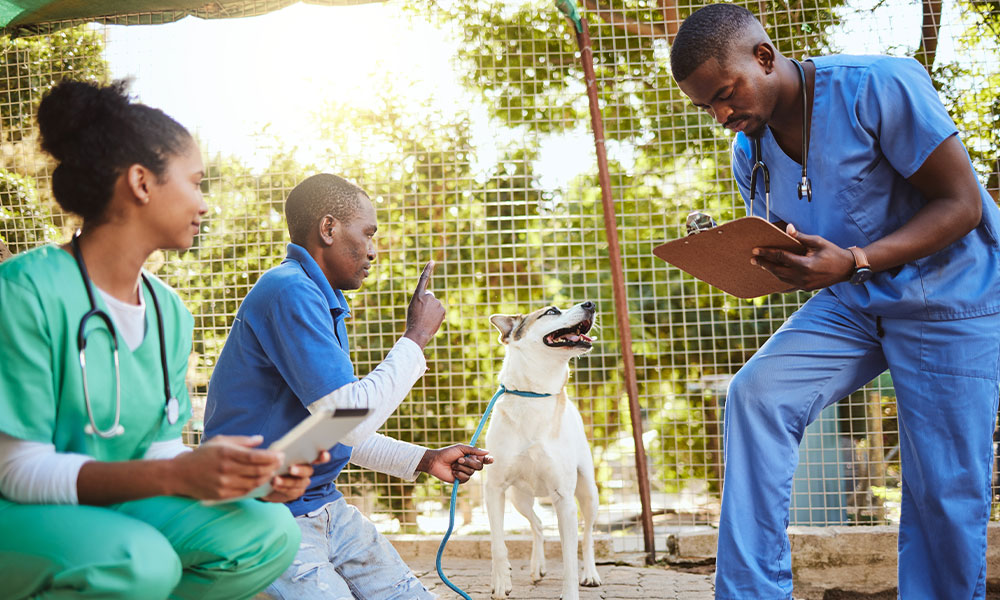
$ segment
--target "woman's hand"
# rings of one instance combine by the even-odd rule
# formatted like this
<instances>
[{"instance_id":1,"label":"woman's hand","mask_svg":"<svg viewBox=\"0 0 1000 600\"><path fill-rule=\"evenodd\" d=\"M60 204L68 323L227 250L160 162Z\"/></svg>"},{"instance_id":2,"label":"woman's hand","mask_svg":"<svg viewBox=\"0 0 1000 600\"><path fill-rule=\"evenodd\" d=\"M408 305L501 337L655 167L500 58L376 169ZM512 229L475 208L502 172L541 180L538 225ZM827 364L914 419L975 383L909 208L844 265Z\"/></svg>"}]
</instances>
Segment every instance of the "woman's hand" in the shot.
<instances>
[{"instance_id":1,"label":"woman's hand","mask_svg":"<svg viewBox=\"0 0 1000 600\"><path fill-rule=\"evenodd\" d=\"M199 445L194 451L181 454L171 460L172 478L168 485L171 489L170 494L204 500L226 500L244 495L270 480L282 463L282 453L254 448L263 441L262 436L225 436L219 435Z\"/></svg>"},{"instance_id":2,"label":"woman's hand","mask_svg":"<svg viewBox=\"0 0 1000 600\"><path fill-rule=\"evenodd\" d=\"M283 503L298 499L306 490L314 471L313 465L328 462L331 458L329 452L324 450L312 464L296 464L291 466L288 473L274 477L271 481L272 491L260 499L264 501Z\"/></svg>"}]
</instances>

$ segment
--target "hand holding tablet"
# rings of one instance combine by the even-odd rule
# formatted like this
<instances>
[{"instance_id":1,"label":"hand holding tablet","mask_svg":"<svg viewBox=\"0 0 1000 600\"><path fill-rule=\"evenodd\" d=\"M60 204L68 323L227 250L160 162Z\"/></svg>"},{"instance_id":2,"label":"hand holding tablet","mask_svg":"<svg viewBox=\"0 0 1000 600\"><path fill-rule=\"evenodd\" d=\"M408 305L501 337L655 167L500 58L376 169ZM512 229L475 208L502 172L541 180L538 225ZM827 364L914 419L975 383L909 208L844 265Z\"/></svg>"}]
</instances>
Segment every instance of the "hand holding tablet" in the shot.
<instances>
[{"instance_id":1,"label":"hand holding tablet","mask_svg":"<svg viewBox=\"0 0 1000 600\"><path fill-rule=\"evenodd\" d=\"M334 411L323 409L311 415L279 439L273 442L267 449L283 453L284 459L276 473L279 477L289 473L290 468L294 465L312 464L320 455L342 439L368 416L369 408L355 408L345 409L341 408ZM269 495L274 489L269 481L252 491L247 495L222 501L204 501L205 505L221 502L229 502L245 498L259 498Z\"/></svg>"}]
</instances>

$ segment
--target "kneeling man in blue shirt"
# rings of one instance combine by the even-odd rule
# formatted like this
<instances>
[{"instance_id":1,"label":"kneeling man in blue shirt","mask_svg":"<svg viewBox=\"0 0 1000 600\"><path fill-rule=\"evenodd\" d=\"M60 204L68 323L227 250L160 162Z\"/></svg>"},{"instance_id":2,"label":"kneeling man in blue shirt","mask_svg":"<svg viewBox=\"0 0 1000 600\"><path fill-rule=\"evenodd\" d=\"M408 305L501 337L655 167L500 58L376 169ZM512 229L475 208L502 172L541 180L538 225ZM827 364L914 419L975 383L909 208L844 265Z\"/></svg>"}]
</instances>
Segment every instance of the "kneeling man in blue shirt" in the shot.
<instances>
[{"instance_id":1,"label":"kneeling man in blue shirt","mask_svg":"<svg viewBox=\"0 0 1000 600\"><path fill-rule=\"evenodd\" d=\"M210 382L206 411L206 437L234 432L263 435L265 447L321 407L368 406L372 414L345 439L330 449L331 461L316 466L308 489L300 498L287 503L302 531L302 542L294 564L267 590L273 597L303 599L413 599L434 598L369 520L345 501L334 481L347 462L409 480L424 471L446 482L465 481L493 459L483 450L458 444L435 451L376 434L427 368L423 348L439 328L445 313L442 304L426 287L434 264L425 267L408 308L405 332L378 367L360 381L354 374L344 321L350 312L341 290L360 288L375 258L374 235L377 229L375 210L364 190L332 174L317 174L303 181L291 191L284 206L291 240L285 261L262 276L242 302Z\"/></svg>"}]
</instances>

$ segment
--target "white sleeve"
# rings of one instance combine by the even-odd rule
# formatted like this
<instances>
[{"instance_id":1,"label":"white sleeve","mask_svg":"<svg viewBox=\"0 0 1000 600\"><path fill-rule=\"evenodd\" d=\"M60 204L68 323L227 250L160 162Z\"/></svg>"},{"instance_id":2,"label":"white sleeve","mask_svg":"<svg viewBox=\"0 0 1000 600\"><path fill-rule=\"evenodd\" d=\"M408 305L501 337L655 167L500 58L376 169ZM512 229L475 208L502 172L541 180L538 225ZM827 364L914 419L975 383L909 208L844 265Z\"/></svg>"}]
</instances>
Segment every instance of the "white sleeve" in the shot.
<instances>
[{"instance_id":1,"label":"white sleeve","mask_svg":"<svg viewBox=\"0 0 1000 600\"><path fill-rule=\"evenodd\" d=\"M343 386L310 404L307 408L312 414L322 409L351 408L370 408L370 415L340 442L346 445L358 447L381 427L399 405L426 370L426 361L422 349L409 338L401 337L381 363L363 379Z\"/></svg>"},{"instance_id":2,"label":"white sleeve","mask_svg":"<svg viewBox=\"0 0 1000 600\"><path fill-rule=\"evenodd\" d=\"M143 456L144 459L171 459L185 452L191 451L192 449L184 445L180 436L169 440L161 441L152 443Z\"/></svg>"},{"instance_id":3,"label":"white sleeve","mask_svg":"<svg viewBox=\"0 0 1000 600\"><path fill-rule=\"evenodd\" d=\"M22 440L0 433L0 495L13 501L26 504L78 504L77 487L78 474L83 464L95 459L86 455L71 453L57 453L54 444Z\"/></svg>"},{"instance_id":4,"label":"white sleeve","mask_svg":"<svg viewBox=\"0 0 1000 600\"><path fill-rule=\"evenodd\" d=\"M352 464L413 482L417 475L416 469L425 453L426 449L420 446L375 433L362 442L359 446L354 447L350 460Z\"/></svg>"}]
</instances>

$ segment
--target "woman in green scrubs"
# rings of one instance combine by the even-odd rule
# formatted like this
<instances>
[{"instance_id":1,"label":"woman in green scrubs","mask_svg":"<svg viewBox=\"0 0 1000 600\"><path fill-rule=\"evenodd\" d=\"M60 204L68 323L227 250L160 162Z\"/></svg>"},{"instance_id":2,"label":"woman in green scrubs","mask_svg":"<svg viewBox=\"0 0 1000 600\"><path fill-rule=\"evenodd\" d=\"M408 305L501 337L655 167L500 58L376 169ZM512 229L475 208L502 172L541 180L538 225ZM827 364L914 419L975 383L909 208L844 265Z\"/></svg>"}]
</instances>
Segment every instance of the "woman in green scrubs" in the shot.
<instances>
[{"instance_id":1,"label":"woman in green scrubs","mask_svg":"<svg viewBox=\"0 0 1000 600\"><path fill-rule=\"evenodd\" d=\"M81 234L70 243L27 251L0 264L0 500L0 595L4 598L250 598L287 569L297 551L301 533L282 502L302 494L312 470L308 465L295 465L289 475L273 477L282 457L256 447L260 437L219 436L190 451L180 443L181 430L191 413L184 377L191 348L193 319L173 290L141 268L156 249L189 249L207 207L199 190L204 169L197 144L185 129L161 111L129 101L123 84L108 86L69 82L57 85L44 97L37 114L43 148L59 162L52 176L53 194L63 208L83 218ZM275 489L266 499L206 504L199 501L234 499L270 481ZM111 317L88 318L85 327L86 366L82 369L77 328L93 306ZM118 374L113 359L113 341L118 345Z\"/></svg>"}]
</instances>

